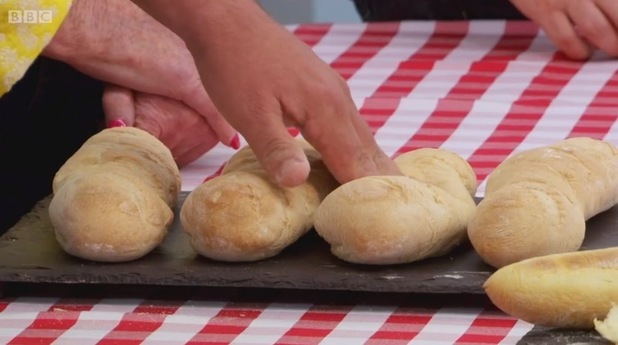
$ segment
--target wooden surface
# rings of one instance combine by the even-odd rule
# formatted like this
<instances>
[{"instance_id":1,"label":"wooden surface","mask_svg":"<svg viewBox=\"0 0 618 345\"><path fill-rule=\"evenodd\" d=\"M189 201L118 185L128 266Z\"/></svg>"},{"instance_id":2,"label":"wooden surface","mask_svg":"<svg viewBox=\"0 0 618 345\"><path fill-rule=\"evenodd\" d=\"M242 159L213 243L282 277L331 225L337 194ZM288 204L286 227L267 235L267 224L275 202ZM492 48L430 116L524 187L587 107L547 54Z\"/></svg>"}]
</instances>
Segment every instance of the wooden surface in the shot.
<instances>
[{"instance_id":1,"label":"wooden surface","mask_svg":"<svg viewBox=\"0 0 618 345\"><path fill-rule=\"evenodd\" d=\"M277 257L253 263L227 263L214 261L200 257L191 248L177 219L164 243L149 255L134 262L111 264L89 262L66 255L57 244L47 214L47 198L18 224L0 239L0 282L80 283L85 284L132 284L188 286L306 289L311 290L344 290L349 291L458 294L462 293L483 294L482 284L494 269L484 264L469 244L462 245L448 255L405 265L385 266L365 266L345 263L332 255L327 244L312 231ZM618 206L591 219L588 224L588 233L583 249L591 249L618 245ZM183 192L179 206L186 196Z\"/></svg>"}]
</instances>

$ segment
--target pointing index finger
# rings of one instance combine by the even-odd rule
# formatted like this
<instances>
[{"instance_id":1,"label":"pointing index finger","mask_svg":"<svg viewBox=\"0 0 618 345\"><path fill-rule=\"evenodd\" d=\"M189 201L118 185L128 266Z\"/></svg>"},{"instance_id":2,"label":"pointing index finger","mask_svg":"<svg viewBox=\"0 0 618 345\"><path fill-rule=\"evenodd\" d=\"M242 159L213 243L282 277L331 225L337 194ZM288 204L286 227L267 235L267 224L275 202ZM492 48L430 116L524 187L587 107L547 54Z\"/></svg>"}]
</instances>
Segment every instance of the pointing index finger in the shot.
<instances>
[{"instance_id":1,"label":"pointing index finger","mask_svg":"<svg viewBox=\"0 0 618 345\"><path fill-rule=\"evenodd\" d=\"M318 116L309 118L302 128L303 136L320 152L325 163L331 172L341 184L361 177L375 175L400 175L401 173L395 164L379 147L369 127L351 102L348 108L347 115L338 116L323 112Z\"/></svg>"}]
</instances>

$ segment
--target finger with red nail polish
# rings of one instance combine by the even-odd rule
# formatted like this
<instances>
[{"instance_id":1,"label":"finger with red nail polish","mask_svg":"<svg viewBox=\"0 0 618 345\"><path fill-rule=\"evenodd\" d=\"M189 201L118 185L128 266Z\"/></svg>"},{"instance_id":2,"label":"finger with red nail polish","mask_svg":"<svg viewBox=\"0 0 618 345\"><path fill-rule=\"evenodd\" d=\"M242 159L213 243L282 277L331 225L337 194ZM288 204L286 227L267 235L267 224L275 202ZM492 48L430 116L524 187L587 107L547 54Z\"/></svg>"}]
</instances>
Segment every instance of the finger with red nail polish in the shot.
<instances>
[{"instance_id":1,"label":"finger with red nail polish","mask_svg":"<svg viewBox=\"0 0 618 345\"><path fill-rule=\"evenodd\" d=\"M135 111L134 96L132 91L123 87L111 84L107 84L104 89L102 101L104 113L108 128L114 127L133 126L135 115Z\"/></svg>"},{"instance_id":2,"label":"finger with red nail polish","mask_svg":"<svg viewBox=\"0 0 618 345\"><path fill-rule=\"evenodd\" d=\"M241 144L239 135L237 134L236 134L231 141L229 146L235 150L241 149L240 148Z\"/></svg>"},{"instance_id":3,"label":"finger with red nail polish","mask_svg":"<svg viewBox=\"0 0 618 345\"><path fill-rule=\"evenodd\" d=\"M121 127L125 127L126 126L125 122L121 119L114 119L116 120L112 120L107 123L107 128Z\"/></svg>"},{"instance_id":4,"label":"finger with red nail polish","mask_svg":"<svg viewBox=\"0 0 618 345\"><path fill-rule=\"evenodd\" d=\"M300 134L300 130L298 128L292 127L290 128L288 128L288 132L289 132L291 136L296 137Z\"/></svg>"}]
</instances>

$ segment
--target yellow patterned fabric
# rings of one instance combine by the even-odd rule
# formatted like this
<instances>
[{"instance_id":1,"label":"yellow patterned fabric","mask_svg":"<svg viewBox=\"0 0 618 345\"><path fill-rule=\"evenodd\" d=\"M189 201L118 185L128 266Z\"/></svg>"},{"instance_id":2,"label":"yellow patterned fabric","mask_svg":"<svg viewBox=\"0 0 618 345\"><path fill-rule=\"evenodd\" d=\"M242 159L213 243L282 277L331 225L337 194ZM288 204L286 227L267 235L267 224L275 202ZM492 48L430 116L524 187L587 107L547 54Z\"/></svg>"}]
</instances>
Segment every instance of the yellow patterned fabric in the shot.
<instances>
[{"instance_id":1,"label":"yellow patterned fabric","mask_svg":"<svg viewBox=\"0 0 618 345\"><path fill-rule=\"evenodd\" d=\"M69 10L72 0L0 0L0 96L6 93L23 75L49 42L57 31Z\"/></svg>"}]
</instances>

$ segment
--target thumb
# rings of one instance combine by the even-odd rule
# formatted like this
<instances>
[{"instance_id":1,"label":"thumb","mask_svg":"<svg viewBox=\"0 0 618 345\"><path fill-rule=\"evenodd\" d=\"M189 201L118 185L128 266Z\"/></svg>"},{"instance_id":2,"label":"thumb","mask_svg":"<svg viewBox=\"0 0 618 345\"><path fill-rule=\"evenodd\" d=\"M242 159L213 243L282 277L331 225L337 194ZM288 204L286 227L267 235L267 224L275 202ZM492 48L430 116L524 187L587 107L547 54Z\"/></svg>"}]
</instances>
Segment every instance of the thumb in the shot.
<instances>
[{"instance_id":1,"label":"thumb","mask_svg":"<svg viewBox=\"0 0 618 345\"><path fill-rule=\"evenodd\" d=\"M113 84L107 84L104 89L102 100L103 110L104 110L107 127L132 126L134 125L135 115L135 109L133 96L133 92L129 89Z\"/></svg>"},{"instance_id":2,"label":"thumb","mask_svg":"<svg viewBox=\"0 0 618 345\"><path fill-rule=\"evenodd\" d=\"M304 182L308 177L310 170L310 166L305 153L301 146L282 123L274 123L269 126L255 130L248 131L245 136L246 139L261 164L278 185L285 187L294 187Z\"/></svg>"}]
</instances>

